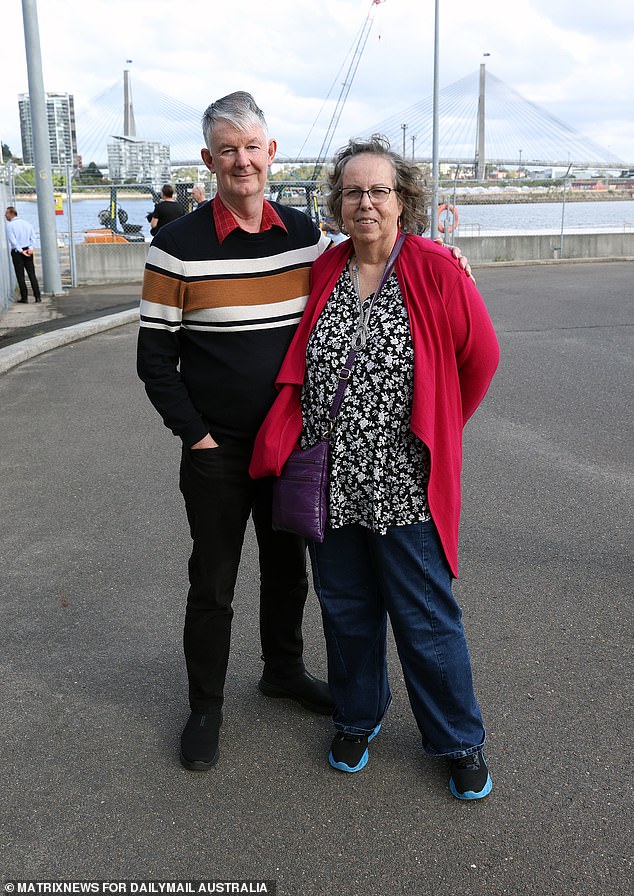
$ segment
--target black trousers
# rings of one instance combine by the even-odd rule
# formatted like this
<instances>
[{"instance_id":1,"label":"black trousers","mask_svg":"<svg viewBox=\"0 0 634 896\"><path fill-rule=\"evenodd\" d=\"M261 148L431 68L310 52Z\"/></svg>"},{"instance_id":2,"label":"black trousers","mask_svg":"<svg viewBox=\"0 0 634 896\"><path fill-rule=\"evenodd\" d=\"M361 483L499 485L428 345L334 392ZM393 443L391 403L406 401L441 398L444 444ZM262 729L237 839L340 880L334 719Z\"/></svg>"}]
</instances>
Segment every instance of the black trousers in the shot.
<instances>
[{"instance_id":1,"label":"black trousers","mask_svg":"<svg viewBox=\"0 0 634 896\"><path fill-rule=\"evenodd\" d=\"M189 682L189 699L192 712L207 713L222 705L230 647L234 592L247 522L252 514L259 551L260 594L259 622L264 671L275 675L292 676L304 671L301 624L308 590L305 540L295 535L273 531L271 527L271 480L251 480L248 470L253 443L226 442L214 449L183 449L180 472L180 488L184 497L193 545L189 563L189 586L184 631L184 649Z\"/></svg>"},{"instance_id":2,"label":"black trousers","mask_svg":"<svg viewBox=\"0 0 634 896\"><path fill-rule=\"evenodd\" d=\"M35 272L34 255L26 255L21 252L11 250L11 256L22 301L28 301L28 296L25 275L25 271L28 276L33 291L34 297L37 301L41 298L40 289Z\"/></svg>"}]
</instances>

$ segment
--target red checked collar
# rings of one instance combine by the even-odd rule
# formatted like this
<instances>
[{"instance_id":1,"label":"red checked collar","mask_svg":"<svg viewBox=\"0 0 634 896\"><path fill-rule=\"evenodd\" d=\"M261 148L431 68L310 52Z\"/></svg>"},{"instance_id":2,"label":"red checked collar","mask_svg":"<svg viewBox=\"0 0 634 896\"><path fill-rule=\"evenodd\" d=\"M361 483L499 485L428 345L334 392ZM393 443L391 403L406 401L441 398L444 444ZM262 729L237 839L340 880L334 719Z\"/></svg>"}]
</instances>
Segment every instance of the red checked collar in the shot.
<instances>
[{"instance_id":1,"label":"red checked collar","mask_svg":"<svg viewBox=\"0 0 634 896\"><path fill-rule=\"evenodd\" d=\"M212 208L215 226L218 239L221 245L231 232L241 227L231 213L224 205L219 196L215 196L212 202ZM259 232L263 232L275 226L281 227L287 233L287 228L271 204L266 200L264 200L262 218Z\"/></svg>"}]
</instances>

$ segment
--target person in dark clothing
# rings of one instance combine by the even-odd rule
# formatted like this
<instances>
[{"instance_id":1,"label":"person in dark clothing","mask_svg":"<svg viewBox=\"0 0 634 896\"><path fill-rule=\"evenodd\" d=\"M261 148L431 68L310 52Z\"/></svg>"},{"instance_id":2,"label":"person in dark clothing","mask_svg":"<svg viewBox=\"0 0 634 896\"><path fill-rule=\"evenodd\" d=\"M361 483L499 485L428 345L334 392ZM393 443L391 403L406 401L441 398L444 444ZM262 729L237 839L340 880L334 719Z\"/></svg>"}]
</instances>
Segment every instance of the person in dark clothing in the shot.
<instances>
[{"instance_id":1,"label":"person in dark clothing","mask_svg":"<svg viewBox=\"0 0 634 896\"><path fill-rule=\"evenodd\" d=\"M308 591L305 542L301 537L273 530L271 519L272 483L253 482L248 471L254 437L275 396L274 379L303 312L309 290L309 268L330 243L305 213L264 199L268 170L275 156L276 142L269 138L264 115L249 94L238 91L211 104L203 115L203 162L217 178L217 196L160 231L149 248L142 290L137 368L150 400L169 429L182 440L180 483L193 543L189 566L189 589L185 615L184 648L189 684L190 715L181 736L180 762L191 771L206 771L216 764L230 646L234 593L246 527L252 516L259 549L260 594L259 625L264 665L258 687L268 697L293 699L312 712L331 714L333 706L327 684L309 674L303 662L302 618Z\"/></svg>"},{"instance_id":2,"label":"person in dark clothing","mask_svg":"<svg viewBox=\"0 0 634 896\"><path fill-rule=\"evenodd\" d=\"M165 184L162 188L160 201L156 203L150 219L150 235L155 236L162 226L184 215L185 211L178 201L174 197L174 188L169 184Z\"/></svg>"}]
</instances>

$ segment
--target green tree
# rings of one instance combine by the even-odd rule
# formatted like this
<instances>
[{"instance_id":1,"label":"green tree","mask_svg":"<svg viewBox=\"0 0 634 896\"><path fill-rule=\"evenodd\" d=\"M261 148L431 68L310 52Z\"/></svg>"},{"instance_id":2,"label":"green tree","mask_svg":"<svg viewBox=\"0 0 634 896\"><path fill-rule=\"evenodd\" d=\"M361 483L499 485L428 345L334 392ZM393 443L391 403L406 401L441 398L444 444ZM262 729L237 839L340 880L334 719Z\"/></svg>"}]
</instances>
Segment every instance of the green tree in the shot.
<instances>
[{"instance_id":1,"label":"green tree","mask_svg":"<svg viewBox=\"0 0 634 896\"><path fill-rule=\"evenodd\" d=\"M80 183L94 184L103 182L103 174L94 161L91 161L89 165L80 169L78 179Z\"/></svg>"},{"instance_id":2,"label":"green tree","mask_svg":"<svg viewBox=\"0 0 634 896\"><path fill-rule=\"evenodd\" d=\"M35 188L35 169L32 167L20 169L16 174L15 179L16 188L23 187L28 187Z\"/></svg>"},{"instance_id":3,"label":"green tree","mask_svg":"<svg viewBox=\"0 0 634 896\"><path fill-rule=\"evenodd\" d=\"M290 163L274 173L269 175L270 182L278 182L307 181L311 181L314 165L300 165L296 163Z\"/></svg>"}]
</instances>

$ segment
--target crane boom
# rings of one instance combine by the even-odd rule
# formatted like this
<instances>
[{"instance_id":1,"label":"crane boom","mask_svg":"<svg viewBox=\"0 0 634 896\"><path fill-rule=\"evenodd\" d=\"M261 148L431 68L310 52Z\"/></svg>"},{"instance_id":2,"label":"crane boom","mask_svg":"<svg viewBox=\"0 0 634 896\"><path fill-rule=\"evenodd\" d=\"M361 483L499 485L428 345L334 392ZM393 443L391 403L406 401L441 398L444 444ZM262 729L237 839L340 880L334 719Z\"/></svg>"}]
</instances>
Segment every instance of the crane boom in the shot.
<instances>
[{"instance_id":1,"label":"crane boom","mask_svg":"<svg viewBox=\"0 0 634 896\"><path fill-rule=\"evenodd\" d=\"M380 5L385 0L371 0L370 8L359 34L355 49L332 116L322 143L311 179L316 181L320 174L326 159L348 95L369 36L373 21L373 7Z\"/></svg>"}]
</instances>

